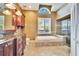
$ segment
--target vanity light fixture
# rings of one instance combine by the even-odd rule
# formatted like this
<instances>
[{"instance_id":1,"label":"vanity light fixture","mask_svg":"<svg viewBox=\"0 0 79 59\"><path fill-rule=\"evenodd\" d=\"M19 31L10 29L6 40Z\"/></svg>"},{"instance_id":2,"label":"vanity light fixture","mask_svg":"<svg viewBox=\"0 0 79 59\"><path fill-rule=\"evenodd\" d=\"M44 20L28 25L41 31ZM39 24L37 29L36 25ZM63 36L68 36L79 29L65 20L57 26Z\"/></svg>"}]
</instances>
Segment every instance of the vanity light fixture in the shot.
<instances>
[{"instance_id":1,"label":"vanity light fixture","mask_svg":"<svg viewBox=\"0 0 79 59\"><path fill-rule=\"evenodd\" d=\"M4 12L3 10L3 14L7 15L11 15L11 12L9 10L5 10Z\"/></svg>"},{"instance_id":2,"label":"vanity light fixture","mask_svg":"<svg viewBox=\"0 0 79 59\"><path fill-rule=\"evenodd\" d=\"M16 15L21 16L22 16L22 13L20 11L16 11Z\"/></svg>"}]
</instances>

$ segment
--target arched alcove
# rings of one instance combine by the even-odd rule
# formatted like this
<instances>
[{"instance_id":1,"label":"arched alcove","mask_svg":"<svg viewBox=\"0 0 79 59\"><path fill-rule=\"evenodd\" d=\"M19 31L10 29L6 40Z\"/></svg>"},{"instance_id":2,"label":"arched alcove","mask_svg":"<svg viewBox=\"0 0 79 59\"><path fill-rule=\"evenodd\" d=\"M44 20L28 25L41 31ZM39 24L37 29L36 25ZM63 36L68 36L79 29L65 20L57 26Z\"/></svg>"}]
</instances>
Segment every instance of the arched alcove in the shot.
<instances>
[{"instance_id":1,"label":"arched alcove","mask_svg":"<svg viewBox=\"0 0 79 59\"><path fill-rule=\"evenodd\" d=\"M43 8L40 8L38 13L41 15L50 14L51 14L50 10L46 7L41 7Z\"/></svg>"},{"instance_id":2,"label":"arched alcove","mask_svg":"<svg viewBox=\"0 0 79 59\"><path fill-rule=\"evenodd\" d=\"M44 35L42 34L47 35L51 34L51 12L49 8L50 7L42 6L40 8L39 6L38 15L39 15L38 18L38 35Z\"/></svg>"}]
</instances>

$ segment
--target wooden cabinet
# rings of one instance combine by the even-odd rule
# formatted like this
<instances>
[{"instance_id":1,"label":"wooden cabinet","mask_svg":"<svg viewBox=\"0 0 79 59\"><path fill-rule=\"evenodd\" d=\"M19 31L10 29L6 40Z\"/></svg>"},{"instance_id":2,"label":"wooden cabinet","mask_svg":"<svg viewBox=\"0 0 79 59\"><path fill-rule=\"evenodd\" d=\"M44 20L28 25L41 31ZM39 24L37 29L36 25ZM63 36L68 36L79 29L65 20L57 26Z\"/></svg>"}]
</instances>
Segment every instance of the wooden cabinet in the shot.
<instances>
[{"instance_id":1,"label":"wooden cabinet","mask_svg":"<svg viewBox=\"0 0 79 59\"><path fill-rule=\"evenodd\" d=\"M18 12L18 10L12 10L12 17L13 15L12 20L12 25L16 26L17 28L17 26L22 27L23 27L25 23L25 18L24 20L25 17L20 9L19 12L23 15L19 15Z\"/></svg>"},{"instance_id":2,"label":"wooden cabinet","mask_svg":"<svg viewBox=\"0 0 79 59\"><path fill-rule=\"evenodd\" d=\"M12 38L7 40L3 43L0 43L0 56L22 56L23 55L26 44L26 36L25 35L20 37L14 38Z\"/></svg>"},{"instance_id":3,"label":"wooden cabinet","mask_svg":"<svg viewBox=\"0 0 79 59\"><path fill-rule=\"evenodd\" d=\"M17 26L24 26L25 22L24 24L24 17L22 16L17 16L17 21L16 19Z\"/></svg>"},{"instance_id":4,"label":"wooden cabinet","mask_svg":"<svg viewBox=\"0 0 79 59\"><path fill-rule=\"evenodd\" d=\"M14 54L13 55L14 50L13 52L14 43L13 45L14 41L14 38L13 38L6 40L2 43L0 45L0 56L13 56Z\"/></svg>"},{"instance_id":5,"label":"wooden cabinet","mask_svg":"<svg viewBox=\"0 0 79 59\"><path fill-rule=\"evenodd\" d=\"M10 40L6 41L4 48L4 56L13 56L13 43L14 39L8 39Z\"/></svg>"}]
</instances>

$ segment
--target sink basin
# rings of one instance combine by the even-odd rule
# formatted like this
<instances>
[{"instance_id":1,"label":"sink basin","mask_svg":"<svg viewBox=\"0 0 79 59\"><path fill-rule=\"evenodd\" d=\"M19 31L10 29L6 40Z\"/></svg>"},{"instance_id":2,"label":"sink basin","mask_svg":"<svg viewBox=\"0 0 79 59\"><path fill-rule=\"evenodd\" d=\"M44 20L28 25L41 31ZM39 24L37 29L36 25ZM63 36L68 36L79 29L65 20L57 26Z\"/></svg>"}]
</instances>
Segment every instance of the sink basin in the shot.
<instances>
[{"instance_id":1,"label":"sink basin","mask_svg":"<svg viewBox=\"0 0 79 59\"><path fill-rule=\"evenodd\" d=\"M0 44L4 43L5 41L5 39L1 39L3 40L0 40Z\"/></svg>"}]
</instances>

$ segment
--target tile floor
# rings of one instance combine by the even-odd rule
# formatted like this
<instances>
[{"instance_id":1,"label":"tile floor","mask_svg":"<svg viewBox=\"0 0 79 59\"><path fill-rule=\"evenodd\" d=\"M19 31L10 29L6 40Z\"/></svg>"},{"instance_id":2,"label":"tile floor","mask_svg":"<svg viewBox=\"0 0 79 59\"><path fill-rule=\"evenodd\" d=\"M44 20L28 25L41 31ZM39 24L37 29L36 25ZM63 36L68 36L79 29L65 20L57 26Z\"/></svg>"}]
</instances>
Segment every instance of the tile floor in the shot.
<instances>
[{"instance_id":1,"label":"tile floor","mask_svg":"<svg viewBox=\"0 0 79 59\"><path fill-rule=\"evenodd\" d=\"M69 47L65 45L66 46L34 46L34 41L32 42L30 42L30 44L26 46L24 53L24 56L69 56L70 54L70 48Z\"/></svg>"}]
</instances>

